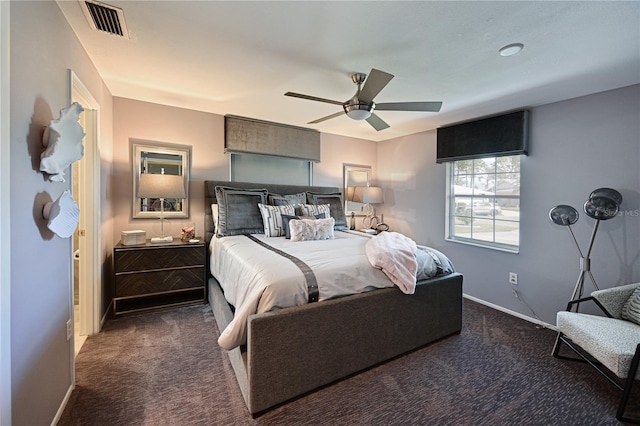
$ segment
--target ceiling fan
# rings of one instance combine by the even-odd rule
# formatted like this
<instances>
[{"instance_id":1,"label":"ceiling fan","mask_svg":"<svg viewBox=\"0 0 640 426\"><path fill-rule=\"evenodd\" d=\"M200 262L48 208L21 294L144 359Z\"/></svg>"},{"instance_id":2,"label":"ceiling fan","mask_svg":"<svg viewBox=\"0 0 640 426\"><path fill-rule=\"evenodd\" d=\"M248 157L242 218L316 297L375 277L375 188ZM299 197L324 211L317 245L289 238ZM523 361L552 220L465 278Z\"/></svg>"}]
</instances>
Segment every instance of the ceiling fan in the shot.
<instances>
[{"instance_id":1,"label":"ceiling fan","mask_svg":"<svg viewBox=\"0 0 640 426\"><path fill-rule=\"evenodd\" d=\"M436 112L440 111L443 102L406 102L380 103L376 104L373 100L383 88L387 85L394 75L376 69L372 69L368 77L363 73L355 73L351 75L351 79L357 86L357 90L354 96L348 100L343 102L307 95L291 92L284 93L287 96L339 105L343 107L343 111L338 112L322 118L310 122L307 124L316 124L339 116L344 113L350 118L357 120L365 120L377 131L384 130L390 126L373 112L374 110L383 111L413 111Z\"/></svg>"}]
</instances>

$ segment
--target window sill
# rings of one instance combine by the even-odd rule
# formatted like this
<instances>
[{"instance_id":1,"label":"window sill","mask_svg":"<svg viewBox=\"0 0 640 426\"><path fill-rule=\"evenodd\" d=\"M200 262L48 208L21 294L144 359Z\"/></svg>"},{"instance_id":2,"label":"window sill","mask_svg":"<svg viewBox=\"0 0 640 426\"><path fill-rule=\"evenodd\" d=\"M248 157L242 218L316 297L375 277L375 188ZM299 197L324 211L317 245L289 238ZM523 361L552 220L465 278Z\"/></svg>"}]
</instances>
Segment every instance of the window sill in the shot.
<instances>
[{"instance_id":1,"label":"window sill","mask_svg":"<svg viewBox=\"0 0 640 426\"><path fill-rule=\"evenodd\" d=\"M489 242L485 243L478 241L453 237L446 237L445 240L450 242L482 248L498 251L514 254L519 254L519 247L511 247L494 243Z\"/></svg>"}]
</instances>

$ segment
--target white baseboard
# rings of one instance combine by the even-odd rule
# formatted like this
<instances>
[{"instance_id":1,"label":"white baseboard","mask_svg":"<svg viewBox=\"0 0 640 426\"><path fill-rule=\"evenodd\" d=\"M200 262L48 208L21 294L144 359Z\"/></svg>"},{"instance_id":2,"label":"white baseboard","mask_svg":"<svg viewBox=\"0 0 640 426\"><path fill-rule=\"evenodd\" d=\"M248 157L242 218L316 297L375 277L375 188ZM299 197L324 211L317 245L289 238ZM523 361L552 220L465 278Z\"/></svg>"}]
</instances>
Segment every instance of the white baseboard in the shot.
<instances>
[{"instance_id":1,"label":"white baseboard","mask_svg":"<svg viewBox=\"0 0 640 426\"><path fill-rule=\"evenodd\" d=\"M75 383L72 383L67 391L65 396L51 424L51 426L56 426L60 420L64 410L65 409L67 405L71 395L75 387Z\"/></svg>"},{"instance_id":2,"label":"white baseboard","mask_svg":"<svg viewBox=\"0 0 640 426\"><path fill-rule=\"evenodd\" d=\"M505 308L463 293L463 297L470 300L492 308L505 313L519 318L552 330L557 332L557 328L553 325L511 310Z\"/></svg>"},{"instance_id":3,"label":"white baseboard","mask_svg":"<svg viewBox=\"0 0 640 426\"><path fill-rule=\"evenodd\" d=\"M113 301L111 301L108 306L100 322L100 328L98 332L100 332L102 329L108 317L113 305Z\"/></svg>"}]
</instances>

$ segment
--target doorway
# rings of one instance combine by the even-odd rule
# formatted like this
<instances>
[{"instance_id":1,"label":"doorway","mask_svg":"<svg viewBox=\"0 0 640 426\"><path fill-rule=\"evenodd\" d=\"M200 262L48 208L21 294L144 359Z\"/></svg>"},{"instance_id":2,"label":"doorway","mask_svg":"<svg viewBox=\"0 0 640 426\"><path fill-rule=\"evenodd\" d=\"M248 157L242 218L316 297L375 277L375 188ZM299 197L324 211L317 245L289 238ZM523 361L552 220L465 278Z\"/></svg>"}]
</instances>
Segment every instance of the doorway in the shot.
<instances>
[{"instance_id":1,"label":"doorway","mask_svg":"<svg viewBox=\"0 0 640 426\"><path fill-rule=\"evenodd\" d=\"M102 285L101 281L100 220L100 156L98 136L99 114L99 105L75 74L69 69L70 103L77 102L84 107L84 111L80 116L79 122L85 131L84 144L84 157L79 161L75 162L72 171L72 191L80 209L80 215L78 227L74 235L72 246L72 270L73 284L70 296L73 305L74 333L74 360L87 336L100 331L100 299Z\"/></svg>"}]
</instances>

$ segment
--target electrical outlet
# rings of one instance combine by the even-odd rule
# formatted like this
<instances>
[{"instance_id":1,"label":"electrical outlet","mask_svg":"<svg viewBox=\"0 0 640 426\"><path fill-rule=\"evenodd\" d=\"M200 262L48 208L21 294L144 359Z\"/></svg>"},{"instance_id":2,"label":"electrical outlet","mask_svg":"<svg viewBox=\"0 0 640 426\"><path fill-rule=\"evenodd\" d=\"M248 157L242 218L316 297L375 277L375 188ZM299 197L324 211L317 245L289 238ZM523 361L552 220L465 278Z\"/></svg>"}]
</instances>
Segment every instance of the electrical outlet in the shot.
<instances>
[{"instance_id":1,"label":"electrical outlet","mask_svg":"<svg viewBox=\"0 0 640 426\"><path fill-rule=\"evenodd\" d=\"M67 334L67 340L68 342L71 338L73 334L72 320L70 319L69 319L66 324Z\"/></svg>"},{"instance_id":2,"label":"electrical outlet","mask_svg":"<svg viewBox=\"0 0 640 426\"><path fill-rule=\"evenodd\" d=\"M512 285L518 285L518 277L517 273L511 272L509 274L509 283Z\"/></svg>"}]
</instances>

